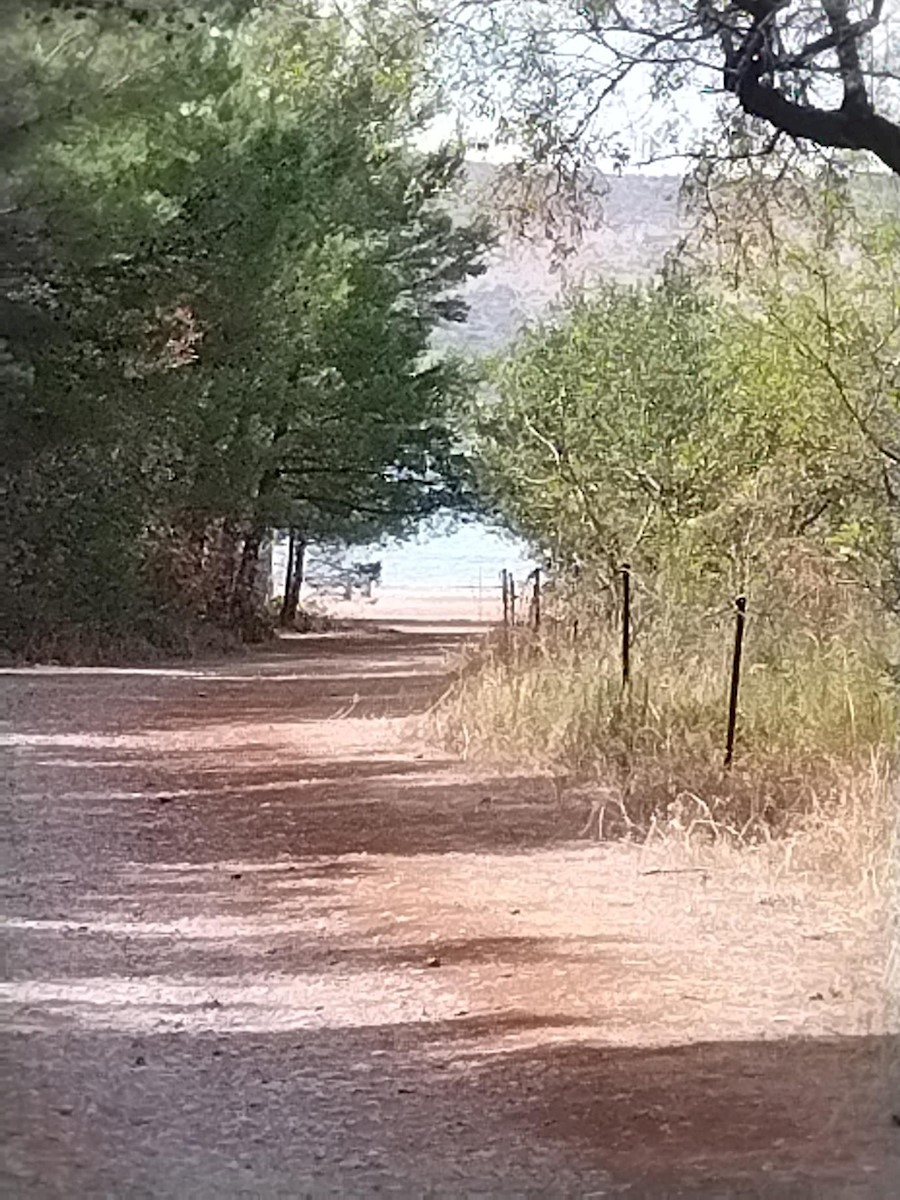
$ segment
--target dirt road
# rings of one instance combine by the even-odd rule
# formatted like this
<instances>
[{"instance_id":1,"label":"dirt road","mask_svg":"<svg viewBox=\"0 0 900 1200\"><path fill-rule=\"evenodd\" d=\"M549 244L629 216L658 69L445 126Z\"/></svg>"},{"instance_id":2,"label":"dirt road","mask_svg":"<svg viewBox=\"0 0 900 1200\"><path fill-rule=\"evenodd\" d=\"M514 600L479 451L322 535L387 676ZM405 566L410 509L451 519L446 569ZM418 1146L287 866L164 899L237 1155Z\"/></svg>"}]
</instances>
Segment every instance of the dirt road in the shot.
<instances>
[{"instance_id":1,"label":"dirt road","mask_svg":"<svg viewBox=\"0 0 900 1200\"><path fill-rule=\"evenodd\" d=\"M558 808L545 780L480 778L427 744L414 721L439 692L458 632L372 631L354 636L286 640L249 659L173 670L41 670L5 673L10 765L3 1004L5 1076L3 1195L19 1197L585 1196L814 1198L894 1197L900 1177L900 1137L882 1081L892 1048L880 1014L881 965L876 932L832 896L727 863L707 874L646 874L653 862L633 846L596 846L574 838L582 812Z\"/></svg>"}]
</instances>

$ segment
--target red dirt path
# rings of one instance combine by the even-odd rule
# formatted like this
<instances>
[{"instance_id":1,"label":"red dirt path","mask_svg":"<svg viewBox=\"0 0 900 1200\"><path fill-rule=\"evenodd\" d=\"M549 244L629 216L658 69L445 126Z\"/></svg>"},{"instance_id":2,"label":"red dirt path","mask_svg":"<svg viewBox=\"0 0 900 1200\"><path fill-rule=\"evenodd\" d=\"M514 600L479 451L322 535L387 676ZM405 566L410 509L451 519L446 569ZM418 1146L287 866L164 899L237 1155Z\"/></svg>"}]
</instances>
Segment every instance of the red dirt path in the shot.
<instances>
[{"instance_id":1,"label":"red dirt path","mask_svg":"<svg viewBox=\"0 0 900 1200\"><path fill-rule=\"evenodd\" d=\"M445 686L446 658L463 633L408 629L325 638L290 638L247 659L157 670L43 669L5 672L12 756L3 999L7 1073L2 1194L19 1197L545 1196L886 1198L900 1194L900 1130L892 1122L884 1070L896 1049L880 1015L881 968L876 932L830 895L724 863L707 875L645 875L652 861L635 848L575 841L582 813L558 808L542 779L481 777L427 744L415 720Z\"/></svg>"}]
</instances>

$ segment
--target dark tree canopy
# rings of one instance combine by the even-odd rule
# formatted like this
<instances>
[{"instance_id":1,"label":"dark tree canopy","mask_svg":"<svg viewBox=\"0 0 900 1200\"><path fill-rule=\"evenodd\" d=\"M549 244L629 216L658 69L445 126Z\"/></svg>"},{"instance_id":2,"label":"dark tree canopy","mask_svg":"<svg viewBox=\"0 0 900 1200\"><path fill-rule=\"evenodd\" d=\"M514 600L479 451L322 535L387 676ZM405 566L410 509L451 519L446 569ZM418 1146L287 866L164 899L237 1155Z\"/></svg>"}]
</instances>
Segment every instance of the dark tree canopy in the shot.
<instances>
[{"instance_id":1,"label":"dark tree canopy","mask_svg":"<svg viewBox=\"0 0 900 1200\"><path fill-rule=\"evenodd\" d=\"M181 642L198 625L259 635L258 569L268 531L291 526L309 540L401 534L434 509L462 500L466 485L453 426L454 399L468 387L468 370L431 346L435 327L467 316L459 287L481 270L487 227L454 219L451 208L463 162L456 149L421 150L415 142L423 121L413 93L419 67L414 45L396 42L393 55L360 42L339 19L304 14L299 5L232 5L179 7L167 1L149 11L130 4L46 6L22 11L4 26L9 57L17 60L15 103L8 109L0 229L8 265L0 275L0 371L6 463L0 596L16 648L41 654L56 636L140 637L155 645Z\"/></svg>"}]
</instances>

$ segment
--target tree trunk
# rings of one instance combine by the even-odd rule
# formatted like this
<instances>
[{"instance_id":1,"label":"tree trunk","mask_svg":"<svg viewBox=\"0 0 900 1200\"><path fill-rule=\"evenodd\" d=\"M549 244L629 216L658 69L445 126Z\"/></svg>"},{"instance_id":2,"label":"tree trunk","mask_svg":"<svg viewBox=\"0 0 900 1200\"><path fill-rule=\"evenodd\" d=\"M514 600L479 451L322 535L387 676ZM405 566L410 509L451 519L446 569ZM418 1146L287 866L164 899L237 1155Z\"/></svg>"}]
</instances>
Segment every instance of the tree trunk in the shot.
<instances>
[{"instance_id":1,"label":"tree trunk","mask_svg":"<svg viewBox=\"0 0 900 1200\"><path fill-rule=\"evenodd\" d=\"M193 611L204 616L209 607L209 574L206 563L209 532L208 523L202 516L188 513L178 528L183 531L186 560L185 564L186 572L183 590Z\"/></svg>"},{"instance_id":2,"label":"tree trunk","mask_svg":"<svg viewBox=\"0 0 900 1200\"><path fill-rule=\"evenodd\" d=\"M295 539L295 531L291 527L289 534L284 592L280 613L279 622L282 627L289 626L291 619L289 613L294 571Z\"/></svg>"},{"instance_id":3,"label":"tree trunk","mask_svg":"<svg viewBox=\"0 0 900 1200\"><path fill-rule=\"evenodd\" d=\"M218 535L214 564L215 580L211 604L211 614L215 620L224 624L228 624L233 604L236 579L235 573L239 535L235 522L227 519L222 522Z\"/></svg>"},{"instance_id":4,"label":"tree trunk","mask_svg":"<svg viewBox=\"0 0 900 1200\"><path fill-rule=\"evenodd\" d=\"M307 544L297 530L291 529L290 534L288 568L285 589L285 595L281 613L281 623L284 628L292 626L296 618L304 575L305 552Z\"/></svg>"},{"instance_id":5,"label":"tree trunk","mask_svg":"<svg viewBox=\"0 0 900 1200\"><path fill-rule=\"evenodd\" d=\"M238 627L244 627L254 614L255 608L255 596L259 557L262 544L266 531L264 527L254 526L249 529L244 539L239 566L235 578L230 607L232 619Z\"/></svg>"},{"instance_id":6,"label":"tree trunk","mask_svg":"<svg viewBox=\"0 0 900 1200\"><path fill-rule=\"evenodd\" d=\"M182 515L180 519L175 522L175 528L177 536L183 539L189 562L189 569L193 577L201 577L203 570L208 532L207 522L197 514L187 513Z\"/></svg>"}]
</instances>

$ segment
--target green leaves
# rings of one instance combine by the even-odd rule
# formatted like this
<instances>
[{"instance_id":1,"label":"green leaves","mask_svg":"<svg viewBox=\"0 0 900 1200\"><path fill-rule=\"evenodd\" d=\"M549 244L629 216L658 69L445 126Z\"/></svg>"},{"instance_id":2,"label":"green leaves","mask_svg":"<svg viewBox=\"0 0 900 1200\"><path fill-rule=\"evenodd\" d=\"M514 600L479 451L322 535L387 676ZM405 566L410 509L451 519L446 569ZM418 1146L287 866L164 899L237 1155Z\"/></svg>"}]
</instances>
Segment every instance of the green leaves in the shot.
<instances>
[{"instance_id":1,"label":"green leaves","mask_svg":"<svg viewBox=\"0 0 900 1200\"><path fill-rule=\"evenodd\" d=\"M728 587L767 589L790 544L807 545L825 557L851 563L864 582L897 603L898 522L897 449L900 444L900 262L893 226L884 220L876 227L857 226L852 239L831 247L793 246L778 273L759 268L738 295L676 275L651 288L606 286L570 302L554 321L528 331L493 374L494 396L484 399L471 415L483 484L498 512L563 563L590 565L610 580L622 559L629 559L647 580L655 578L712 598Z\"/></svg>"},{"instance_id":2,"label":"green leaves","mask_svg":"<svg viewBox=\"0 0 900 1200\"><path fill-rule=\"evenodd\" d=\"M453 289L479 268L486 232L479 226L455 226L442 207L461 165L451 153L424 155L409 148L416 60L378 52L352 37L340 22L269 8L183 27L174 45L166 21L147 19L138 37L115 16L97 22L89 43L79 31L53 27L53 56L26 23L16 32L31 64L28 85L37 117L33 137L17 159L19 191L45 232L58 338L32 345L34 383L15 421L21 444L21 500L43 514L33 534L60 554L22 553L15 574L21 594L43 594L35 619L52 621L85 546L121 536L131 590L144 596L171 552L174 603L215 591L221 617L236 554L244 586L265 527L300 526L306 539L397 532L454 493L456 469L449 406L464 384L461 369L430 354L430 334L441 318L465 316ZM79 518L85 475L114 456L116 488L97 487ZM187 587L185 572L225 571L214 587ZM104 551L85 555L102 593ZM61 520L60 499L45 505L45 492L71 503L72 519ZM61 493L54 483L70 476L79 482Z\"/></svg>"},{"instance_id":3,"label":"green leaves","mask_svg":"<svg viewBox=\"0 0 900 1200\"><path fill-rule=\"evenodd\" d=\"M512 458L511 473L523 490L538 489L541 509L554 513L554 529L528 529L531 494L515 515L518 527L552 546L566 559L602 556L609 566L639 550L651 555L654 538L676 517L691 515L705 486L706 456L698 453L698 432L708 423L717 398L707 366L716 319L711 304L668 283L654 290L609 287L573 303L559 324L527 333L514 356L499 366L494 383L502 398L498 409L483 408L479 422L481 437L487 437L484 459L490 480L504 494L504 466Z\"/></svg>"}]
</instances>

